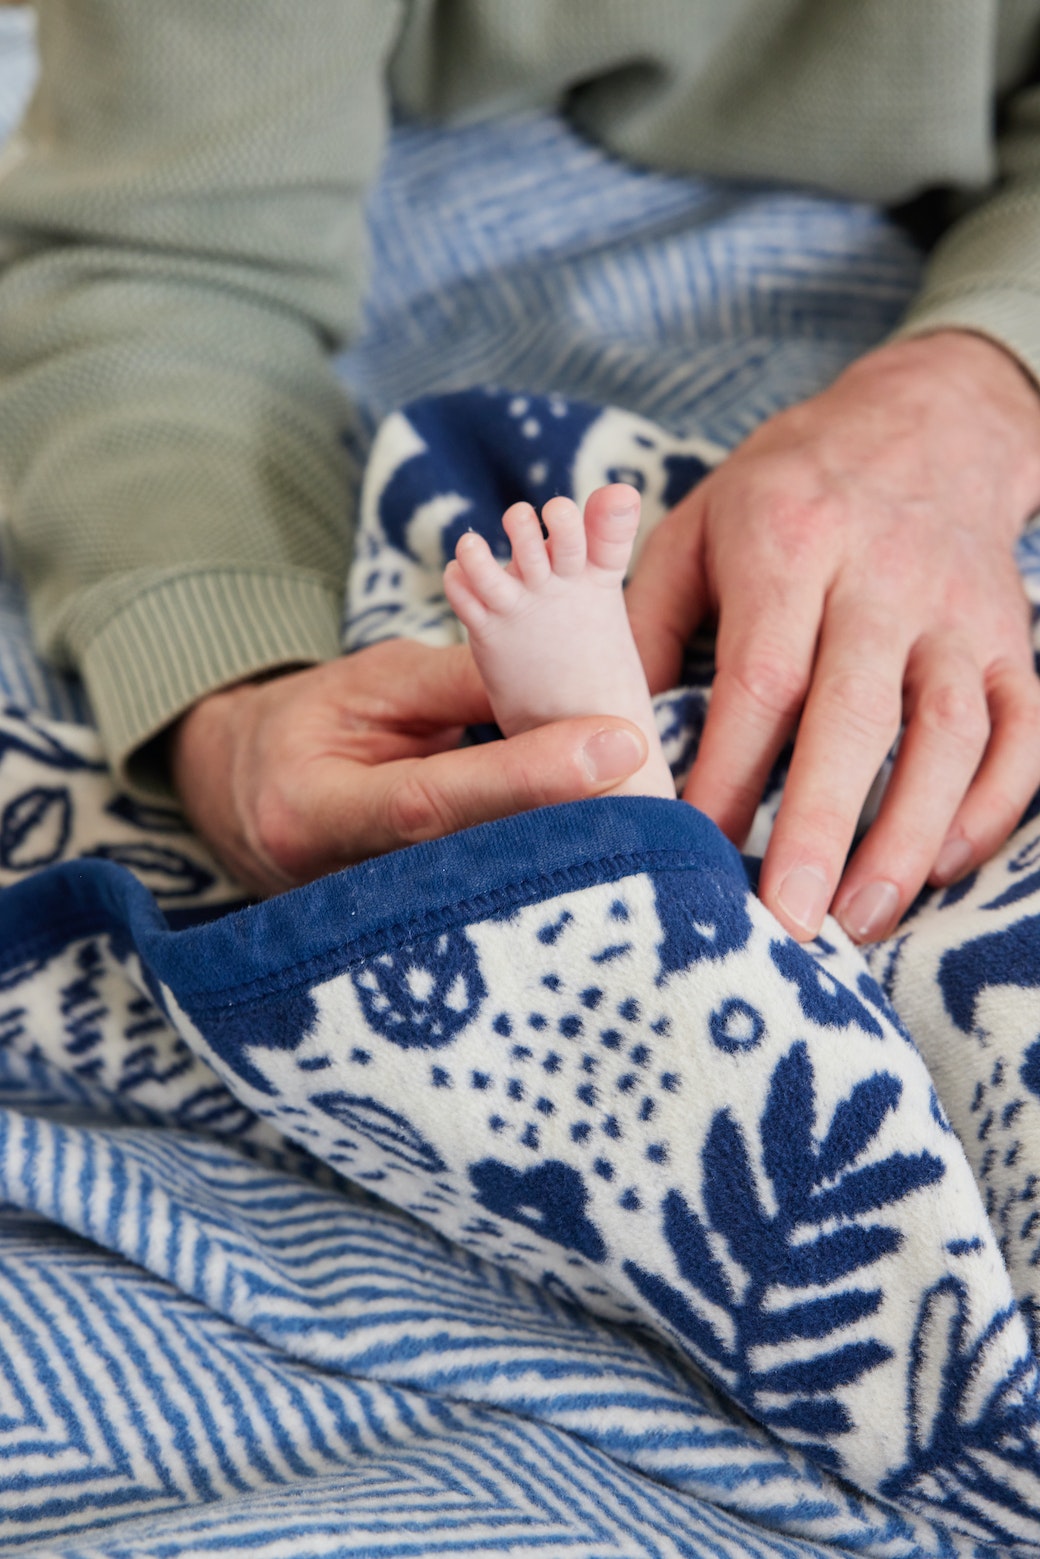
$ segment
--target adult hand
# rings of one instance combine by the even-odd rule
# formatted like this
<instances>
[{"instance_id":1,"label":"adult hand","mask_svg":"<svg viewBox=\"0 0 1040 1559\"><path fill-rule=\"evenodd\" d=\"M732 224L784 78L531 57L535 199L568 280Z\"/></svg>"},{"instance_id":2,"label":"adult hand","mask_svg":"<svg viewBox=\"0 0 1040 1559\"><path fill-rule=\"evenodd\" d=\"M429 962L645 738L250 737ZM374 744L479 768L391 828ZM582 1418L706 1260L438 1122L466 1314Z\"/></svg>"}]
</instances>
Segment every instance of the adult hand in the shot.
<instances>
[{"instance_id":1,"label":"adult hand","mask_svg":"<svg viewBox=\"0 0 1040 1559\"><path fill-rule=\"evenodd\" d=\"M624 720L593 717L559 722L504 741L458 750L463 726L491 718L486 696L468 648L433 649L408 641L391 641L335 661L257 682L242 683L205 697L178 722L170 741L173 781L190 821L243 887L261 894L278 892L370 856L534 807L603 794L641 767L647 755L646 738Z\"/></svg>"},{"instance_id":2,"label":"adult hand","mask_svg":"<svg viewBox=\"0 0 1040 1559\"><path fill-rule=\"evenodd\" d=\"M1013 540L1040 503L1040 395L1013 359L994 343L968 333L948 331L884 346L850 366L828 390L766 422L663 521L650 539L629 590L629 612L653 690L674 684L683 645L702 617L718 618L717 674L702 743L684 795L739 843L747 833L774 760L797 726L792 764L761 875L760 897L796 937L814 936L829 905L851 935L867 941L889 933L925 881L947 884L988 858L1008 836L1040 783L1040 692L1030 649L1027 606L1012 557ZM893 774L876 820L846 866L846 858L864 800L902 724L904 731Z\"/></svg>"}]
</instances>

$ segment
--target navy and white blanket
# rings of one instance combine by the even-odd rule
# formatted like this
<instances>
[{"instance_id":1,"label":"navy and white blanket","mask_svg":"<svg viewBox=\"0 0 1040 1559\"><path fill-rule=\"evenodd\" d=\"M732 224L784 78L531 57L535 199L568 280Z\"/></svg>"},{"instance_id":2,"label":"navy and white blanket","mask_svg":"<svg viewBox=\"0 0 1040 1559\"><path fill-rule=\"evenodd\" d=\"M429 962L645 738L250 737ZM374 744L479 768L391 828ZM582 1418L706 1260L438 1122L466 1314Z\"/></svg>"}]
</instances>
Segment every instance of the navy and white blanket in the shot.
<instances>
[{"instance_id":1,"label":"navy and white blanket","mask_svg":"<svg viewBox=\"0 0 1040 1559\"><path fill-rule=\"evenodd\" d=\"M756 902L746 862L690 807L656 800L607 800L541 811L368 863L247 908L175 813L139 805L112 790L78 690L34 662L14 581L0 596L0 673L10 699L0 736L0 1550L38 1555L615 1555L869 1555L878 1559L979 1559L1040 1549L1040 810L990 865L954 890L924 896L896 934L863 958L834 925L800 949ZM462 527L496 528L506 503L625 478L642 488L648 526L763 414L815 388L890 326L915 280L917 258L905 239L871 212L805 197L661 179L620 169L547 118L450 133L400 131L372 213L378 280L363 341L342 367L369 419L421 397L385 422L369 454L345 632L352 646L401 632L444 643L457 632L440 594L440 567ZM690 763L703 717L711 659L691 653L688 687L659 701L662 736L677 773ZM1040 546L1026 538L1020 562L1040 601ZM754 843L766 839L775 794L762 806Z\"/></svg>"}]
</instances>

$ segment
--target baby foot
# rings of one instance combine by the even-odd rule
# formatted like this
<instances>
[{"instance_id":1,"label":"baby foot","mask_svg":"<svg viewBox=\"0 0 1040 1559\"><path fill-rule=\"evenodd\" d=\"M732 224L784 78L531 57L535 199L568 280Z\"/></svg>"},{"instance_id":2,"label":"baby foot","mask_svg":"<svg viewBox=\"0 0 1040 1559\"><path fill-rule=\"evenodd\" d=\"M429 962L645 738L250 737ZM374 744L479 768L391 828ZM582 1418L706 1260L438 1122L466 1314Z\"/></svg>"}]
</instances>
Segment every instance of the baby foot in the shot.
<instances>
[{"instance_id":1,"label":"baby foot","mask_svg":"<svg viewBox=\"0 0 1040 1559\"><path fill-rule=\"evenodd\" d=\"M675 798L675 786L657 735L649 692L629 624L621 587L639 522L639 496L631 487L616 485L598 490L589 498L584 517L570 498L553 498L542 510L548 541L532 505L518 502L505 512L503 524L512 546L512 561L503 569L483 537L473 531L461 537L443 578L448 602L465 626L498 723L506 737L558 719L591 714L624 716L642 729L649 743L649 758L640 770L617 788L617 793Z\"/></svg>"}]
</instances>

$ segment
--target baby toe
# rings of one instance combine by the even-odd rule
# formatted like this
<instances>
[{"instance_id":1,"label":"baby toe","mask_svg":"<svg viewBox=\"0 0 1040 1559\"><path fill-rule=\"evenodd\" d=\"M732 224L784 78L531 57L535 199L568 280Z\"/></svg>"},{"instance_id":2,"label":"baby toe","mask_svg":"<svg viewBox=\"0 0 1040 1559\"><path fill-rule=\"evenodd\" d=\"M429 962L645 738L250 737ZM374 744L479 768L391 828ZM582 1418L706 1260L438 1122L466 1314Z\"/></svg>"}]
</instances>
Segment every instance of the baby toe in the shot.
<instances>
[{"instance_id":1,"label":"baby toe","mask_svg":"<svg viewBox=\"0 0 1040 1559\"><path fill-rule=\"evenodd\" d=\"M530 587L538 587L550 576L552 568L541 524L533 507L528 503L518 503L511 506L503 517L503 525L510 540L512 549L512 563L519 578Z\"/></svg>"},{"instance_id":2,"label":"baby toe","mask_svg":"<svg viewBox=\"0 0 1040 1559\"><path fill-rule=\"evenodd\" d=\"M468 532L459 538L456 548L456 561L471 592L490 612L506 612L512 609L523 592L523 587L515 577L506 571L495 557L484 537L475 532Z\"/></svg>"},{"instance_id":3,"label":"baby toe","mask_svg":"<svg viewBox=\"0 0 1040 1559\"><path fill-rule=\"evenodd\" d=\"M557 496L543 507L542 516L548 532L548 550L554 574L563 577L572 577L581 573L585 567L587 556L585 526L581 513L572 499Z\"/></svg>"},{"instance_id":4,"label":"baby toe","mask_svg":"<svg viewBox=\"0 0 1040 1559\"><path fill-rule=\"evenodd\" d=\"M591 495L586 505L584 518L589 562L597 567L623 576L629 565L640 518L640 498L636 490L626 484L615 484L597 490Z\"/></svg>"}]
</instances>

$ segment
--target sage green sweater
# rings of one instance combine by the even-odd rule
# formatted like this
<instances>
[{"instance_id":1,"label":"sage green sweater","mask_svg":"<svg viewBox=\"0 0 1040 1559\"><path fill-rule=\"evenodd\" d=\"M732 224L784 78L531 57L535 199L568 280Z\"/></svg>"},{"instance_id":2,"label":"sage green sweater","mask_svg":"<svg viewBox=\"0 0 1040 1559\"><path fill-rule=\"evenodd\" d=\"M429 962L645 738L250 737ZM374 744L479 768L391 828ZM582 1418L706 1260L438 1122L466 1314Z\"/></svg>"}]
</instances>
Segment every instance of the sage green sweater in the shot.
<instances>
[{"instance_id":1,"label":"sage green sweater","mask_svg":"<svg viewBox=\"0 0 1040 1559\"><path fill-rule=\"evenodd\" d=\"M939 245L905 330L961 325L999 340L1040 378L1040 90L1028 84L1040 57L1040 0L38 0L41 79L22 131L0 162L0 473L8 525L43 653L83 674L116 769L203 693L263 668L334 657L348 543L342 400L327 359L351 334L364 281L363 197L379 166L391 100L409 115L443 119L562 104L582 130L619 155L660 168L787 181L891 205L936 187L957 191L966 212Z\"/></svg>"}]
</instances>

